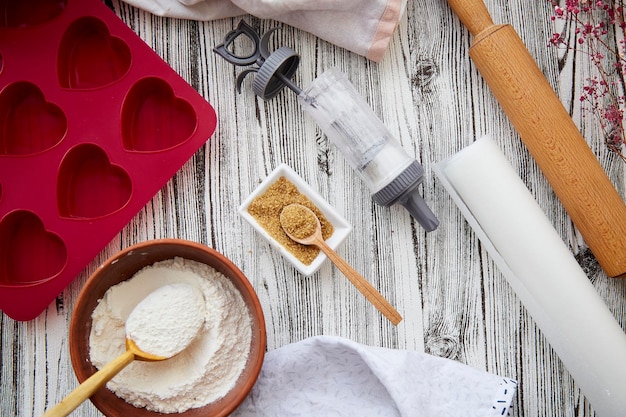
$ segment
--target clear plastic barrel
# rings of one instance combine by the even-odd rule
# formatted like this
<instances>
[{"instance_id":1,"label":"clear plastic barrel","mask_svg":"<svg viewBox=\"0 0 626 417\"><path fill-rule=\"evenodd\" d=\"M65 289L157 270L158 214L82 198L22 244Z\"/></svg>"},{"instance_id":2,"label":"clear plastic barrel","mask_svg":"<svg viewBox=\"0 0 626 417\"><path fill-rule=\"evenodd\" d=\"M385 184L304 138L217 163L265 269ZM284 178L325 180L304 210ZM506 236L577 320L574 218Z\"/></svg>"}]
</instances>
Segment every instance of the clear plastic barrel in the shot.
<instances>
[{"instance_id":1,"label":"clear plastic barrel","mask_svg":"<svg viewBox=\"0 0 626 417\"><path fill-rule=\"evenodd\" d=\"M396 139L389 132L365 100L357 92L344 73L333 67L314 80L312 84L298 96L304 111L313 118L354 169L359 173L373 194L388 184L413 162L413 158L407 155Z\"/></svg>"},{"instance_id":2,"label":"clear plastic barrel","mask_svg":"<svg viewBox=\"0 0 626 417\"><path fill-rule=\"evenodd\" d=\"M356 91L345 74L336 69L330 69L314 80L310 87L300 93L298 98L303 108L318 124L331 141L340 151L348 162L360 175L371 191L376 202L384 206L402 204L420 224L428 231L436 230L439 222L419 193L418 187L422 184L422 167L416 160L408 155L379 119L365 100Z\"/></svg>"}]
</instances>

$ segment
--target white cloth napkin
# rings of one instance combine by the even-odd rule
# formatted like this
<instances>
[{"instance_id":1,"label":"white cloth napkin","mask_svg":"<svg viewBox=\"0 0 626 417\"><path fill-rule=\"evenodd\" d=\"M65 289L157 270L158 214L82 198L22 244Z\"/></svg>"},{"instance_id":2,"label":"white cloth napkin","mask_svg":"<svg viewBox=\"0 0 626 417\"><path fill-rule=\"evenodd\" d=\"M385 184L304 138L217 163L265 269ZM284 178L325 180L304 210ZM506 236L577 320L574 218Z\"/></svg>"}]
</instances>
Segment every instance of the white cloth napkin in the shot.
<instances>
[{"instance_id":1,"label":"white cloth napkin","mask_svg":"<svg viewBox=\"0 0 626 417\"><path fill-rule=\"evenodd\" d=\"M397 25L405 10L406 0L123 0L130 4L160 16L197 20L211 20L248 14L263 18L273 19L309 32L327 41L378 62L382 59Z\"/></svg>"},{"instance_id":2,"label":"white cloth napkin","mask_svg":"<svg viewBox=\"0 0 626 417\"><path fill-rule=\"evenodd\" d=\"M378 416L461 417L466 416L479 417L506 416L516 390L516 381L478 370L453 360L437 357L420 352L367 346L343 338L328 336L317 336L268 352L260 376L250 394L232 415L237 417L260 416Z\"/></svg>"}]
</instances>

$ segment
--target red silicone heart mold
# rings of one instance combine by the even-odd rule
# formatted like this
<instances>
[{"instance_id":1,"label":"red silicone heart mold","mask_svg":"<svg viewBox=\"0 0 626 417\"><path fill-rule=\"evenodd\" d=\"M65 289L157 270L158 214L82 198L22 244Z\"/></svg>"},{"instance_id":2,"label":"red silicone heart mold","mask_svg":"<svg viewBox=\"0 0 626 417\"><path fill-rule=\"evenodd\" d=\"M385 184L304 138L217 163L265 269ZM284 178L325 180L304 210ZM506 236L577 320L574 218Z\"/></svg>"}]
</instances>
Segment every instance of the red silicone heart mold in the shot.
<instances>
[{"instance_id":1,"label":"red silicone heart mold","mask_svg":"<svg viewBox=\"0 0 626 417\"><path fill-rule=\"evenodd\" d=\"M41 25L59 16L64 10L68 0L0 0L0 27L13 28L26 28Z\"/></svg>"},{"instance_id":2,"label":"red silicone heart mold","mask_svg":"<svg viewBox=\"0 0 626 417\"><path fill-rule=\"evenodd\" d=\"M83 219L90 219L105 216L115 212L125 206L131 197L132 187L131 181L125 170L119 166L111 164L107 155L100 147L90 144L84 144L73 148L62 162L57 181L57 197L59 213L63 217Z\"/></svg>"},{"instance_id":3,"label":"red silicone heart mold","mask_svg":"<svg viewBox=\"0 0 626 417\"><path fill-rule=\"evenodd\" d=\"M122 115L122 131L123 145L126 150L142 152L165 150L176 146L188 140L195 131L197 122L196 114L193 108L187 101L176 97L170 85L160 79L151 77L137 82L131 89L124 103Z\"/></svg>"},{"instance_id":4,"label":"red silicone heart mold","mask_svg":"<svg viewBox=\"0 0 626 417\"><path fill-rule=\"evenodd\" d=\"M0 0L0 312L17 320L29 320L37 317L128 223L212 135L216 125L216 115L210 104L182 78L100 0Z\"/></svg>"},{"instance_id":5,"label":"red silicone heart mold","mask_svg":"<svg viewBox=\"0 0 626 417\"><path fill-rule=\"evenodd\" d=\"M66 262L67 252L64 244L57 234L46 231L40 218L32 212L21 210L10 213L4 217L0 223L0 284L7 285L27 285L37 283L54 277L61 271Z\"/></svg>"},{"instance_id":6,"label":"red silicone heart mold","mask_svg":"<svg viewBox=\"0 0 626 417\"><path fill-rule=\"evenodd\" d=\"M123 40L117 37L111 36L108 28L101 20L91 17L84 17L73 23L66 31L61 42L58 55L58 74L61 87L71 89L89 89L100 88L115 82L122 78L129 70L131 62L131 53L129 48Z\"/></svg>"},{"instance_id":7,"label":"red silicone heart mold","mask_svg":"<svg viewBox=\"0 0 626 417\"><path fill-rule=\"evenodd\" d=\"M42 92L36 85L28 82L17 82L6 87L0 94L0 154L8 156L19 156L36 154L50 149L62 140L67 130L66 118L62 110L56 105L46 101Z\"/></svg>"}]
</instances>

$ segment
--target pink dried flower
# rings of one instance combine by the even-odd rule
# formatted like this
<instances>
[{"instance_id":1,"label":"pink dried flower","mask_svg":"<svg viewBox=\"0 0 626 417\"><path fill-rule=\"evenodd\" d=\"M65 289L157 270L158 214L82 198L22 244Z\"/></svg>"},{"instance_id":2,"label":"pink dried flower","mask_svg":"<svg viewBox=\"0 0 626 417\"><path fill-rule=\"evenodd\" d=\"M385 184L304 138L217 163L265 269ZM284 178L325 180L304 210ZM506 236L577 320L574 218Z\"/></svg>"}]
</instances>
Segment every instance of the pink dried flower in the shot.
<instances>
[{"instance_id":1,"label":"pink dried flower","mask_svg":"<svg viewBox=\"0 0 626 417\"><path fill-rule=\"evenodd\" d=\"M561 20L574 26L575 41L571 45L562 33L554 33L549 40L549 45L577 50L588 55L599 75L589 77L582 89L580 101L584 103L583 109L592 114L597 118L604 133L606 146L626 161L624 150L626 143L624 124L626 101L623 92L626 85L624 78L626 70L626 26L624 0L547 0L554 6L554 13L551 17L552 21Z\"/></svg>"}]
</instances>

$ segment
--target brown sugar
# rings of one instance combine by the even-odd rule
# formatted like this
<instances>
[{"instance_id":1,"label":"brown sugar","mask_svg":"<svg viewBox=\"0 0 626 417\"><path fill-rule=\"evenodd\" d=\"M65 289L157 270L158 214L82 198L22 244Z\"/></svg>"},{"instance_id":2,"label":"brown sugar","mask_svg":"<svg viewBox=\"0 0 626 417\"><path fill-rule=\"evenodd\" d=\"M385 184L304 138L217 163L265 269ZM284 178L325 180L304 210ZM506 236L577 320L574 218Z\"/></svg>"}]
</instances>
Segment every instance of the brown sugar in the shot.
<instances>
[{"instance_id":1,"label":"brown sugar","mask_svg":"<svg viewBox=\"0 0 626 417\"><path fill-rule=\"evenodd\" d=\"M284 247L305 265L310 265L320 252L317 247L304 245L297 243L287 236L282 228L280 221L280 215L283 208L288 205L295 203L300 204L312 210L319 219L324 240L328 239L333 234L334 230L332 225L308 197L300 192L295 185L282 175L262 194L255 198L248 207L248 212L253 216L260 226L264 228L268 234Z\"/></svg>"},{"instance_id":2,"label":"brown sugar","mask_svg":"<svg viewBox=\"0 0 626 417\"><path fill-rule=\"evenodd\" d=\"M317 228L318 221L313 212L301 205L295 204L290 204L292 205L285 206L281 212L280 219L281 226L287 235L297 240L307 238L313 235Z\"/></svg>"}]
</instances>

